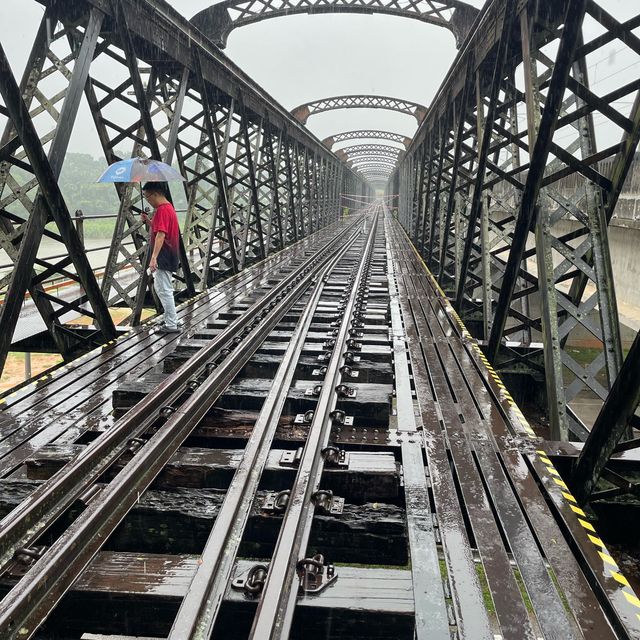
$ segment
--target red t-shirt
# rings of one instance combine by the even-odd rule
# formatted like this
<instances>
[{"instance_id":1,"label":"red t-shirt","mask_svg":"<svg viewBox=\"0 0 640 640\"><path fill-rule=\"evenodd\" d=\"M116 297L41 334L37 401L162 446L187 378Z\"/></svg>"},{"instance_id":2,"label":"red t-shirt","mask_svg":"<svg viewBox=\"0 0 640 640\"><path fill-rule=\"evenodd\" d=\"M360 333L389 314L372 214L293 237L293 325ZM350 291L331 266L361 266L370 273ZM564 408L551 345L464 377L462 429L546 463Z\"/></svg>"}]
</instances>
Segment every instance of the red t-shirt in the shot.
<instances>
[{"instance_id":1,"label":"red t-shirt","mask_svg":"<svg viewBox=\"0 0 640 640\"><path fill-rule=\"evenodd\" d=\"M178 268L179 258L179 226L176 211L171 203L166 203L159 206L154 213L151 223L151 246L153 247L155 243L155 239L158 232L165 232L165 238L157 259L158 269L176 272Z\"/></svg>"}]
</instances>

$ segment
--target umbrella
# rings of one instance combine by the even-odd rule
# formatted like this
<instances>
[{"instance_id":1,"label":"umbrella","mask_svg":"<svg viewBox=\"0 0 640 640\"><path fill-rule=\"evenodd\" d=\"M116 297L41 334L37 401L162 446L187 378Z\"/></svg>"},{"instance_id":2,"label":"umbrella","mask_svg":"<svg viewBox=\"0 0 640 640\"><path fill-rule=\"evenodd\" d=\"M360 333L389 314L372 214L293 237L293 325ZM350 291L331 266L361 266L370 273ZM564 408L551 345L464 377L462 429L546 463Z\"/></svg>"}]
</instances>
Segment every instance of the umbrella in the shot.
<instances>
[{"instance_id":1,"label":"umbrella","mask_svg":"<svg viewBox=\"0 0 640 640\"><path fill-rule=\"evenodd\" d=\"M186 179L177 171L167 164L157 160L136 157L119 161L110 165L97 181L113 183L118 182L132 183L153 182L186 181Z\"/></svg>"}]
</instances>

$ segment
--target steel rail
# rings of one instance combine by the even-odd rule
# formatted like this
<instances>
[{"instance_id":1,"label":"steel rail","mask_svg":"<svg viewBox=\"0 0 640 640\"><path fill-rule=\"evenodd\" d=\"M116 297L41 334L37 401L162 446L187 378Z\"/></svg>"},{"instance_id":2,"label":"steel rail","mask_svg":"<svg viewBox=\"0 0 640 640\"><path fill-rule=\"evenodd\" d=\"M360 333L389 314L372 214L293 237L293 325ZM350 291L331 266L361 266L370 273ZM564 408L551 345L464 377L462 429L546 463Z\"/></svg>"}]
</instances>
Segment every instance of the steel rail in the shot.
<instances>
[{"instance_id":1,"label":"steel rail","mask_svg":"<svg viewBox=\"0 0 640 640\"><path fill-rule=\"evenodd\" d=\"M273 383L255 423L240 462L200 557L200 563L175 619L168 640L207 639L211 636L232 572L242 537L277 428L279 419L286 401L314 314L324 290L327 277L354 243L354 239L325 267L294 331L282 361L273 379Z\"/></svg>"},{"instance_id":2,"label":"steel rail","mask_svg":"<svg viewBox=\"0 0 640 640\"><path fill-rule=\"evenodd\" d=\"M206 346L159 385L153 394L149 394L102 436L91 443L61 471L35 491L0 522L0 566L4 566L14 555L17 549L30 546L45 529L107 469L123 454L132 439L141 436L158 417L161 410L177 400L188 388L188 384L208 366L233 339L241 335L260 314L264 314L279 294L279 288L274 288L219 334ZM285 288L332 247L336 247L359 221L355 221L326 244L322 250L317 252L283 280L280 287Z\"/></svg>"},{"instance_id":3,"label":"steel rail","mask_svg":"<svg viewBox=\"0 0 640 640\"><path fill-rule=\"evenodd\" d=\"M347 343L349 327L356 302L357 293L364 279L364 273L370 261L377 225L377 215L372 222L353 287L346 306L326 375L316 407L290 496L262 594L249 636L251 640L262 639L274 640L289 637L298 591L293 585L298 560L302 558L300 554L305 552L309 537L314 513L313 493L318 490L324 465L322 449L328 445L332 424L331 412L335 409L338 397L336 388L341 380L341 363L344 356L343 351Z\"/></svg>"},{"instance_id":4,"label":"steel rail","mask_svg":"<svg viewBox=\"0 0 640 640\"><path fill-rule=\"evenodd\" d=\"M233 324L244 327L260 313L264 317L253 330L252 338L239 343L193 393L179 409L173 410L166 421L132 459L100 493L87 508L52 545L44 556L37 561L4 599L0 617L0 637L25 640L31 637L100 549L111 534L214 403L276 325L306 290L319 271L330 261L341 246L338 240L361 223L357 221L329 243L333 251L314 255L307 261ZM199 362L212 361L199 353L192 359ZM207 347L202 350L217 356L220 350Z\"/></svg>"}]
</instances>

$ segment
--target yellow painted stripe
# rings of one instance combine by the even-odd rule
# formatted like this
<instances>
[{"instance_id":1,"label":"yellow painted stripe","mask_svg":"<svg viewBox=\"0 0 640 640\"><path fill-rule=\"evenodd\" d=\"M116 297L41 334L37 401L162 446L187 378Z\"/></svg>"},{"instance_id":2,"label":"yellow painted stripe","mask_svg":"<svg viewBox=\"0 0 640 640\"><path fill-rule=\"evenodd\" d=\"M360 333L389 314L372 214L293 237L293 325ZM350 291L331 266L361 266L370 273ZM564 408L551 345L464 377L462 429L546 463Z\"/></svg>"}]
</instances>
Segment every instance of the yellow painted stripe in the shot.
<instances>
[{"instance_id":1,"label":"yellow painted stripe","mask_svg":"<svg viewBox=\"0 0 640 640\"><path fill-rule=\"evenodd\" d=\"M575 513L582 517L587 517L586 513L580 508L572 504L570 506L571 508L574 512Z\"/></svg>"},{"instance_id":2,"label":"yellow painted stripe","mask_svg":"<svg viewBox=\"0 0 640 640\"><path fill-rule=\"evenodd\" d=\"M578 518L579 523L586 529L594 533L596 533L594 528L592 524L587 521L580 518Z\"/></svg>"},{"instance_id":3,"label":"yellow painted stripe","mask_svg":"<svg viewBox=\"0 0 640 640\"><path fill-rule=\"evenodd\" d=\"M588 537L593 544L602 548L602 549L606 549L604 543L599 537L588 534Z\"/></svg>"},{"instance_id":4,"label":"yellow painted stripe","mask_svg":"<svg viewBox=\"0 0 640 640\"><path fill-rule=\"evenodd\" d=\"M564 497L566 499L571 502L576 503L577 501L573 495L567 492L564 492L563 490L562 494Z\"/></svg>"},{"instance_id":5,"label":"yellow painted stripe","mask_svg":"<svg viewBox=\"0 0 640 640\"><path fill-rule=\"evenodd\" d=\"M640 608L640 599L632 593L627 592L629 591L623 590L625 597L629 603L636 607Z\"/></svg>"},{"instance_id":6,"label":"yellow painted stripe","mask_svg":"<svg viewBox=\"0 0 640 640\"><path fill-rule=\"evenodd\" d=\"M628 580L622 574L617 571L612 571L611 574L614 579L618 582L624 586L630 587Z\"/></svg>"},{"instance_id":7,"label":"yellow painted stripe","mask_svg":"<svg viewBox=\"0 0 640 640\"><path fill-rule=\"evenodd\" d=\"M611 555L610 556L607 552L599 551L598 552L598 553L603 560L607 563L617 568L617 564Z\"/></svg>"}]
</instances>

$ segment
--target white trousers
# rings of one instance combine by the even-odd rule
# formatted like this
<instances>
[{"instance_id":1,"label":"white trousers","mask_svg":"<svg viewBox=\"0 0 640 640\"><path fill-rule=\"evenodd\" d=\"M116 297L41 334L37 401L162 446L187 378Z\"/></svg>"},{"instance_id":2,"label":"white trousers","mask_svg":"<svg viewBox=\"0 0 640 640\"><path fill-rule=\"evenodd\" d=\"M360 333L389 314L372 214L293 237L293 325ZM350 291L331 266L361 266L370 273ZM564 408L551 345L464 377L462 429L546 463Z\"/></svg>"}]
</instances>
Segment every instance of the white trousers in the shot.
<instances>
[{"instance_id":1,"label":"white trousers","mask_svg":"<svg viewBox=\"0 0 640 640\"><path fill-rule=\"evenodd\" d=\"M177 319L173 286L173 275L171 271L158 269L154 273L154 289L164 309L164 324L169 328L177 328Z\"/></svg>"}]
</instances>

